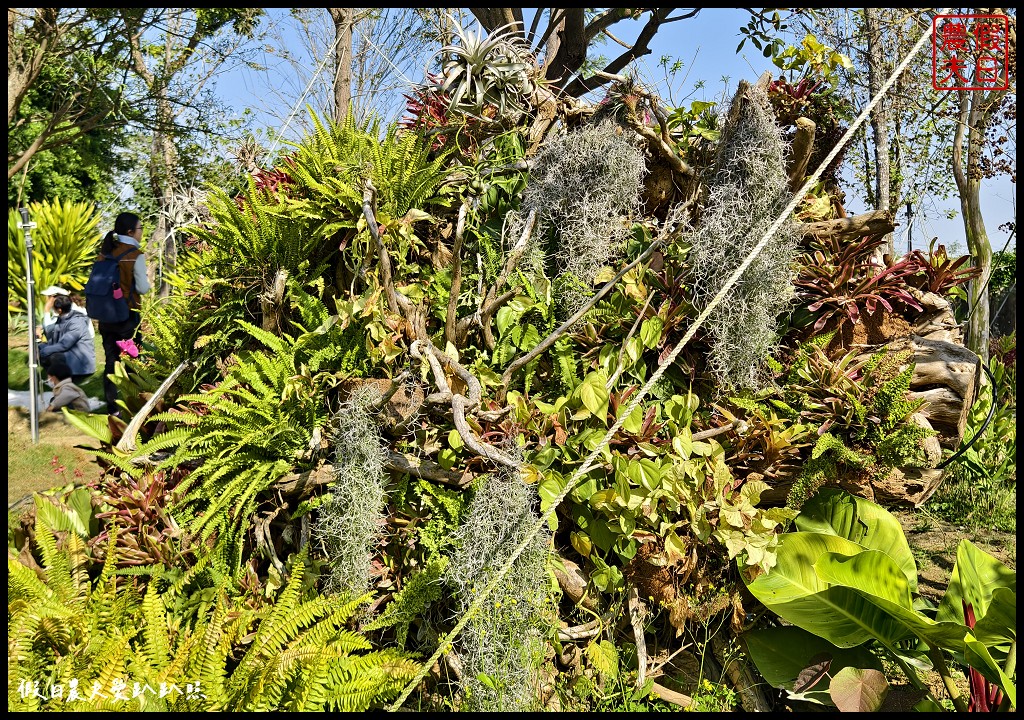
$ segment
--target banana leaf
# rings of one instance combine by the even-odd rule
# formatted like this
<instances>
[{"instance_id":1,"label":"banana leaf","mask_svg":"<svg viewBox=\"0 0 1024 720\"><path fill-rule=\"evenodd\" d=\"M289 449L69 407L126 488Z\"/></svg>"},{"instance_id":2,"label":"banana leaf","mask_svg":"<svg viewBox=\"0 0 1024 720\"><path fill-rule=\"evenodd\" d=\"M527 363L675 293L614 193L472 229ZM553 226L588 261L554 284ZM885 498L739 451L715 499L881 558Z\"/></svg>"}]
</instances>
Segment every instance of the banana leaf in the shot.
<instances>
[{"instance_id":1,"label":"banana leaf","mask_svg":"<svg viewBox=\"0 0 1024 720\"><path fill-rule=\"evenodd\" d=\"M900 567L906 577L911 593L917 593L917 567L911 550L900 522L883 507L835 488L823 488L805 504L795 522L796 528L801 531L835 534L860 545L866 549L884 552Z\"/></svg>"}]
</instances>

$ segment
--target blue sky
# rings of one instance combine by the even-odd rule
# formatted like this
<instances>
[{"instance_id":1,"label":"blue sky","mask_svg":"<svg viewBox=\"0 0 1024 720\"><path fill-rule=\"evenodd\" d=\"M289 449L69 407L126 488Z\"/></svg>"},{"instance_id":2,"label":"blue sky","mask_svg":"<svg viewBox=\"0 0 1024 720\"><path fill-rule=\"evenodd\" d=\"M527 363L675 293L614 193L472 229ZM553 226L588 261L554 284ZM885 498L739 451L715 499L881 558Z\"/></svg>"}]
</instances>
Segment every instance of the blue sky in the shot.
<instances>
[{"instance_id":1,"label":"blue sky","mask_svg":"<svg viewBox=\"0 0 1024 720\"><path fill-rule=\"evenodd\" d=\"M739 55L735 51L740 39L739 29L750 16L742 9L726 9L704 9L696 17L664 26L651 43L651 54L637 61L636 71L643 82L656 87L666 103L688 103L693 100L721 101L730 97L740 79L754 80L766 70L778 71L749 41ZM255 127L281 128L282 119L271 117L261 110L272 93L294 103L305 89L289 78L286 63L278 62L276 68L264 73L257 73L244 68L221 80L219 87L226 100L237 109L250 108L256 113ZM966 253L965 235L956 198L945 201L937 201L926 217L916 215L911 226L914 248L926 248L929 240L935 236L952 251ZM1002 249L1007 235L998 229L999 224L1015 219L1015 191L1007 177L985 183L982 196L986 224L994 250ZM664 55L683 62L683 68L669 80L658 61ZM906 248L908 223L902 211L898 218L897 247ZM622 22L611 29L617 36L627 42L634 38L640 26L630 29ZM847 190L847 211L853 213L867 210L849 186ZM610 56L617 54L615 45L609 42L603 52ZM318 67L323 57L307 59L310 69ZM957 210L957 217L951 220L941 216L947 210ZM321 74L315 82L330 83L329 75ZM292 51L302 52L301 43L290 43ZM287 134L291 136L298 126L294 119ZM921 78L922 84L931 84L929 75ZM264 56L264 62L273 63L273 56ZM421 77L408 77L413 82Z\"/></svg>"}]
</instances>

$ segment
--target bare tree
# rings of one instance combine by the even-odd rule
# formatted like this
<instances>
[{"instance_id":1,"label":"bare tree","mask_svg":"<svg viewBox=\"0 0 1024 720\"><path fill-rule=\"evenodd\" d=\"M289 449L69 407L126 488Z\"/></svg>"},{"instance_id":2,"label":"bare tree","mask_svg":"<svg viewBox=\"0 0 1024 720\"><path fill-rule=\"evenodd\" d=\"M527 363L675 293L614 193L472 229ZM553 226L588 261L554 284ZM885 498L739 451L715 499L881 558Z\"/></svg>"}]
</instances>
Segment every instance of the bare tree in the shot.
<instances>
[{"instance_id":1,"label":"bare tree","mask_svg":"<svg viewBox=\"0 0 1024 720\"><path fill-rule=\"evenodd\" d=\"M874 138L875 165L876 169L875 210L889 211L891 197L889 140L887 110L887 100L883 97L873 109L871 115L871 121ZM864 19L867 32L867 54L869 94L874 98L879 92L886 76L883 54L882 36L879 17L879 10L875 8L864 8ZM889 256L895 256L894 235L890 233L885 237Z\"/></svg>"},{"instance_id":2,"label":"bare tree","mask_svg":"<svg viewBox=\"0 0 1024 720\"><path fill-rule=\"evenodd\" d=\"M200 128L195 123L200 110L202 94L252 33L262 9L216 9L210 10L148 9L139 11L126 10L123 15L131 54L131 70L145 88L150 104L148 108L152 129L150 155L147 168L150 191L156 200L158 211L149 242L158 249L159 262L151 264L153 274L161 267L164 275L175 267L177 254L174 228L170 222L172 199L183 190L180 156L175 141L193 137ZM159 280L161 295L170 290L162 276ZM159 35L151 35L150 28L158 29Z\"/></svg>"},{"instance_id":3,"label":"bare tree","mask_svg":"<svg viewBox=\"0 0 1024 720\"><path fill-rule=\"evenodd\" d=\"M334 49L335 60L334 83L334 119L340 123L348 112L351 99L353 29L356 17L356 8L328 8L334 27L335 34Z\"/></svg>"},{"instance_id":4,"label":"bare tree","mask_svg":"<svg viewBox=\"0 0 1024 720\"><path fill-rule=\"evenodd\" d=\"M429 48L437 43L440 10L427 8L326 8L326 14L317 8L297 8L289 12L290 23L279 22L275 31L277 49L291 68L264 109L270 116L280 118L282 127L294 117L298 125L309 131L308 120L296 111L304 104L325 116L340 120L351 106L356 116L362 118L374 113L383 118L392 119L405 109L402 93L421 79ZM321 62L310 63L305 54Z\"/></svg>"},{"instance_id":5,"label":"bare tree","mask_svg":"<svg viewBox=\"0 0 1024 720\"><path fill-rule=\"evenodd\" d=\"M687 11L675 8L641 8L635 9L615 8L591 10L580 8L541 8L536 10L529 29L525 26L523 8L469 8L487 32L505 28L531 46L535 55L543 58L546 79L572 97L579 97L609 82L608 74L617 74L638 58L650 54L650 42L664 25L694 17L700 12L699 8ZM589 48L602 37L607 37L624 46L623 51L607 63L600 72L584 73ZM642 23L635 41L626 44L611 34L611 27L624 21L636 21Z\"/></svg>"}]
</instances>

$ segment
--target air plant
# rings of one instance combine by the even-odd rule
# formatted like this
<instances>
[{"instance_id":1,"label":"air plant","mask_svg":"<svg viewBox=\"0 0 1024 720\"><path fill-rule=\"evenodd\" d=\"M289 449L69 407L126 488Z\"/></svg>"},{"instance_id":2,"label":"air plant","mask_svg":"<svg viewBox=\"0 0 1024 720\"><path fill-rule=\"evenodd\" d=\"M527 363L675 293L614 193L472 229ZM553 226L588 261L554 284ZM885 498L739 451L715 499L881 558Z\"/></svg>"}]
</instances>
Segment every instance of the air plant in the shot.
<instances>
[{"instance_id":1,"label":"air plant","mask_svg":"<svg viewBox=\"0 0 1024 720\"><path fill-rule=\"evenodd\" d=\"M476 31L462 29L456 24L458 43L443 46L431 60L440 59L441 74L436 76L428 73L426 83L421 87L428 94L447 98L449 112L460 112L468 114L485 123L498 123L515 120L525 112L536 89L536 74L527 46L510 31L511 25L506 25L486 35L482 28Z\"/></svg>"}]
</instances>

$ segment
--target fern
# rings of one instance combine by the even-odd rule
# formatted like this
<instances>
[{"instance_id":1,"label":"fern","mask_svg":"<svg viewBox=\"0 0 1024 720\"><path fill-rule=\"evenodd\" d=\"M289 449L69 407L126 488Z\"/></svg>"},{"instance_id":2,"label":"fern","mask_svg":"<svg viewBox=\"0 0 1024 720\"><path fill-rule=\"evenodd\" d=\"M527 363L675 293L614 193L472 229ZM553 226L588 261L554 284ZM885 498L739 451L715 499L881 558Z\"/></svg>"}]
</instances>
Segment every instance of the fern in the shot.
<instances>
[{"instance_id":1,"label":"fern","mask_svg":"<svg viewBox=\"0 0 1024 720\"><path fill-rule=\"evenodd\" d=\"M286 709L364 711L394 698L418 668L407 655L393 650L375 651L366 636L344 628L358 608L372 597L304 596L305 557L296 557L288 583L273 603L256 612L244 601L232 597L224 584L199 589L184 602L175 587L159 590L165 570L150 567L151 578L143 596L134 583L124 584L114 572L116 547L112 540L107 562L98 579L89 583L83 543L73 541L61 548L48 528L37 519L35 538L41 538L49 558L40 576L9 555L9 637L8 690L10 710L208 711L213 710L248 711ZM27 683L39 681L44 686L75 687L76 697L26 693ZM158 689L174 684L202 690L189 692L180 688L161 697ZM124 677L149 690L136 693ZM110 695L118 686L123 689L120 698ZM93 686L101 692L92 698Z\"/></svg>"},{"instance_id":2,"label":"fern","mask_svg":"<svg viewBox=\"0 0 1024 720\"><path fill-rule=\"evenodd\" d=\"M786 503L787 507L798 510L824 485L838 479L838 463L854 468L864 468L871 464L873 458L861 454L847 447L842 440L831 433L826 432L819 437L801 474L790 489Z\"/></svg>"},{"instance_id":3,"label":"fern","mask_svg":"<svg viewBox=\"0 0 1024 720\"><path fill-rule=\"evenodd\" d=\"M580 377L575 355L576 351L572 341L567 338L561 338L553 345L553 353L555 361L555 371L563 392L567 395L571 394L582 381Z\"/></svg>"},{"instance_id":4,"label":"fern","mask_svg":"<svg viewBox=\"0 0 1024 720\"><path fill-rule=\"evenodd\" d=\"M200 461L200 465L180 484L181 499L172 509L179 522L200 534L202 540L216 537L215 556L223 560L226 568L238 568L241 562L242 540L259 496L307 455L311 435L328 421L326 404L314 378L302 375L296 366L295 349L298 343L289 335L275 336L245 321L238 321L248 335L273 351L242 353L224 381L206 393L182 395L178 400L190 408L185 412L164 412L153 417L168 424L169 429L140 446L138 454L148 454L157 450L174 449L160 466L174 467L188 461Z\"/></svg>"}]
</instances>

